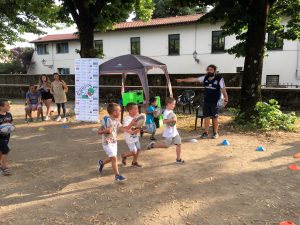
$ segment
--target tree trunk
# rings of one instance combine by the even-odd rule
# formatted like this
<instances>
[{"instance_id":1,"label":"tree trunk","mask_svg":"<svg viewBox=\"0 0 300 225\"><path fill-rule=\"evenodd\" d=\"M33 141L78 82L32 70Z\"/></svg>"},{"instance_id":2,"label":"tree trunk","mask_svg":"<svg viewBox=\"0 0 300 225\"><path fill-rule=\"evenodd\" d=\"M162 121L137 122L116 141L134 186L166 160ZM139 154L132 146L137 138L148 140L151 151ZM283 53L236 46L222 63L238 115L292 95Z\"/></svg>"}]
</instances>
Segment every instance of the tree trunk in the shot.
<instances>
[{"instance_id":1,"label":"tree trunk","mask_svg":"<svg viewBox=\"0 0 300 225\"><path fill-rule=\"evenodd\" d=\"M78 26L79 32L80 43L81 47L80 54L81 58L93 58L95 57L94 46L94 26L90 25L92 24L85 23L84 26Z\"/></svg>"},{"instance_id":2,"label":"tree trunk","mask_svg":"<svg viewBox=\"0 0 300 225\"><path fill-rule=\"evenodd\" d=\"M246 42L246 50L245 48L246 55L244 65L244 70L242 83L241 96L241 103L240 105L241 113L244 113L246 120L250 119L251 115L253 115L255 106L257 102L261 100L261 81L263 65L264 52L266 31L267 25L267 19L269 12L270 4L268 0L253 0L250 6L250 15L251 17L248 23L248 28Z\"/></svg>"}]
</instances>

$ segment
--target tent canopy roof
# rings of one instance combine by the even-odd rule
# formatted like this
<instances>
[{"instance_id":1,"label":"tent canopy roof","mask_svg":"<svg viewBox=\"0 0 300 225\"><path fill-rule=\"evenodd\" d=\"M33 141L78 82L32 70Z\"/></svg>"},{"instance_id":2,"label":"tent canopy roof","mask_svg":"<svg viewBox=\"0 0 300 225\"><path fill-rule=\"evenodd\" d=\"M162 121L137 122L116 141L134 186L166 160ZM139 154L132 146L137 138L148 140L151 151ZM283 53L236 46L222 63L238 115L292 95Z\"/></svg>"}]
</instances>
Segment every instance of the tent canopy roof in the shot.
<instances>
[{"instance_id":1,"label":"tent canopy roof","mask_svg":"<svg viewBox=\"0 0 300 225\"><path fill-rule=\"evenodd\" d=\"M154 68L160 68L164 70L167 68L166 65L160 62L145 56L127 54L129 55L123 55L112 59L100 65L100 75L104 74L123 73L137 73L142 70L143 71L147 71Z\"/></svg>"}]
</instances>

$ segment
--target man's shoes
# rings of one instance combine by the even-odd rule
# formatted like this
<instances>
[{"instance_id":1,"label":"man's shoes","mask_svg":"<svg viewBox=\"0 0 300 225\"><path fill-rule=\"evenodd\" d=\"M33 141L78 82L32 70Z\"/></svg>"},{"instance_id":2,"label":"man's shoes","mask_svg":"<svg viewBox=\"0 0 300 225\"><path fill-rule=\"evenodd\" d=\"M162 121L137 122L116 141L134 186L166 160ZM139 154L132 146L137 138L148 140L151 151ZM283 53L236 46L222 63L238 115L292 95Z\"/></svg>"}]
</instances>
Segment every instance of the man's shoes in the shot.
<instances>
[{"instance_id":1,"label":"man's shoes","mask_svg":"<svg viewBox=\"0 0 300 225\"><path fill-rule=\"evenodd\" d=\"M205 132L199 137L204 139L207 138L208 138L208 134L209 133Z\"/></svg>"}]
</instances>

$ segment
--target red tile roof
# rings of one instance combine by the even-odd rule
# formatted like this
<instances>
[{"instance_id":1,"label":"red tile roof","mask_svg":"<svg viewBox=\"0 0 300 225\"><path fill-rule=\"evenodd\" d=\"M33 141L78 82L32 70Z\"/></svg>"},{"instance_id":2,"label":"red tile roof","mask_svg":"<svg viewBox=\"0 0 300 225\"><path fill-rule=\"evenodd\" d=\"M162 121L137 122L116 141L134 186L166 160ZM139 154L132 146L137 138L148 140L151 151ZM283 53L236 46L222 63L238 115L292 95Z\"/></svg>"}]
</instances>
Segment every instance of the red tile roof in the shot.
<instances>
[{"instance_id":1,"label":"red tile roof","mask_svg":"<svg viewBox=\"0 0 300 225\"><path fill-rule=\"evenodd\" d=\"M198 14L194 15L180 16L173 17L161 18L153 19L149 21L145 22L143 21L139 21L127 22L119 23L114 26L114 30L121 30L138 28L151 27L161 26L166 25L179 24L192 23L197 21L205 14ZM67 40L77 40L79 39L78 35L72 34L57 34L55 35L49 35L42 37L39 38L30 42L31 43L45 42L49 42Z\"/></svg>"}]
</instances>

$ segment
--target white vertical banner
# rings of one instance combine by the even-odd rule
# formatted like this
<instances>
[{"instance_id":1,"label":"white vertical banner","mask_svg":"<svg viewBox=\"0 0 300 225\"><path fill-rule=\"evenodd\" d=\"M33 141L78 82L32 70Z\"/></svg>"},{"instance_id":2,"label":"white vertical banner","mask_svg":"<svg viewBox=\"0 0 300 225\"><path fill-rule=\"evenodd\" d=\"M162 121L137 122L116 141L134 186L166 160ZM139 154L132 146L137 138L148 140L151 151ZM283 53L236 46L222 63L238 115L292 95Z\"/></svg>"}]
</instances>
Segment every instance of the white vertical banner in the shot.
<instances>
[{"instance_id":1,"label":"white vertical banner","mask_svg":"<svg viewBox=\"0 0 300 225\"><path fill-rule=\"evenodd\" d=\"M99 68L100 60L97 58L81 58L79 59L75 59L75 108L76 120L79 121L94 122L98 122L99 106Z\"/></svg>"}]
</instances>

